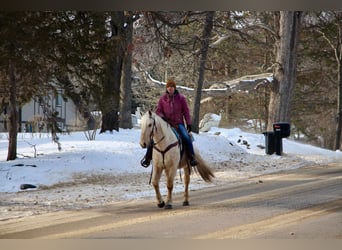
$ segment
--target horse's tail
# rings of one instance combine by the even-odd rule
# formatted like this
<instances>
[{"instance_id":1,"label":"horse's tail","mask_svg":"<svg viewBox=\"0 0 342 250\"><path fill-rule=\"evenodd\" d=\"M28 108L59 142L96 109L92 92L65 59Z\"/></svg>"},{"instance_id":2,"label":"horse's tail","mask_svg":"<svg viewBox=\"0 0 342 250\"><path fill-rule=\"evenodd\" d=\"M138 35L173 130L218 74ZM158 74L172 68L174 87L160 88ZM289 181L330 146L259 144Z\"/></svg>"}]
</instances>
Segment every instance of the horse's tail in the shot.
<instances>
[{"instance_id":1,"label":"horse's tail","mask_svg":"<svg viewBox=\"0 0 342 250\"><path fill-rule=\"evenodd\" d=\"M197 171L204 181L209 183L212 182L212 178L216 177L215 176L211 169L210 169L208 165L205 161L200 155L197 150L196 155L196 159L198 164L195 167L195 171Z\"/></svg>"}]
</instances>

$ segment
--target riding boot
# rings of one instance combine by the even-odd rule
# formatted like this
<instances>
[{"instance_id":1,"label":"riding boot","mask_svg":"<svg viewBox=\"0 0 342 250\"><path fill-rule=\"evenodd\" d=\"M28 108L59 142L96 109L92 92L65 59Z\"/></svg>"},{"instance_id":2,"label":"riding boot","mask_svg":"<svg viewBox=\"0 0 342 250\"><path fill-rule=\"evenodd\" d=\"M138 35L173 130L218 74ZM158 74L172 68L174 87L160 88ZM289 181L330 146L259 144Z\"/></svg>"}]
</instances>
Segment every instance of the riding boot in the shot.
<instances>
[{"instance_id":1,"label":"riding boot","mask_svg":"<svg viewBox=\"0 0 342 250\"><path fill-rule=\"evenodd\" d=\"M153 146L153 142L152 140L147 149L147 151L144 157L141 161L141 165L146 168L149 166L152 159Z\"/></svg>"},{"instance_id":2,"label":"riding boot","mask_svg":"<svg viewBox=\"0 0 342 250\"><path fill-rule=\"evenodd\" d=\"M191 155L190 160L190 165L192 166L196 166L198 163L194 155Z\"/></svg>"}]
</instances>

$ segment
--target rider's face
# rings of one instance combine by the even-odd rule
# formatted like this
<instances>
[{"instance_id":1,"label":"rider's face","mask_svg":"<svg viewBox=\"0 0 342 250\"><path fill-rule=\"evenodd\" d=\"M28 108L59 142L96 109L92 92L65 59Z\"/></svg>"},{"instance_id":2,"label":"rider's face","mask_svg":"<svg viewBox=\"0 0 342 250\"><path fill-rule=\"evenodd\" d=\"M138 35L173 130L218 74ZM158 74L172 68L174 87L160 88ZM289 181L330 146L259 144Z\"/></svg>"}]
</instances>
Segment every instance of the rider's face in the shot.
<instances>
[{"instance_id":1,"label":"rider's face","mask_svg":"<svg viewBox=\"0 0 342 250\"><path fill-rule=\"evenodd\" d=\"M173 94L175 90L176 89L172 86L171 86L167 88L167 90L169 94Z\"/></svg>"}]
</instances>

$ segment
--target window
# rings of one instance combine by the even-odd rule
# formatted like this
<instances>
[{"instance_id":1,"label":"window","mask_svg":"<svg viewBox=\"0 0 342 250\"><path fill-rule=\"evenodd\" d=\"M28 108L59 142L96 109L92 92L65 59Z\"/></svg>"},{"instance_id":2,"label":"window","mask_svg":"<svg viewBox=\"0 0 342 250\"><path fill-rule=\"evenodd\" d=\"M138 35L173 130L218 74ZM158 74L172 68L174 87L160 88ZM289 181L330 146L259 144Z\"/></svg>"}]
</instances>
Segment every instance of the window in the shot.
<instances>
[{"instance_id":1,"label":"window","mask_svg":"<svg viewBox=\"0 0 342 250\"><path fill-rule=\"evenodd\" d=\"M61 92L58 92L57 96L56 97L56 107L61 107L62 105L62 99L63 101Z\"/></svg>"}]
</instances>

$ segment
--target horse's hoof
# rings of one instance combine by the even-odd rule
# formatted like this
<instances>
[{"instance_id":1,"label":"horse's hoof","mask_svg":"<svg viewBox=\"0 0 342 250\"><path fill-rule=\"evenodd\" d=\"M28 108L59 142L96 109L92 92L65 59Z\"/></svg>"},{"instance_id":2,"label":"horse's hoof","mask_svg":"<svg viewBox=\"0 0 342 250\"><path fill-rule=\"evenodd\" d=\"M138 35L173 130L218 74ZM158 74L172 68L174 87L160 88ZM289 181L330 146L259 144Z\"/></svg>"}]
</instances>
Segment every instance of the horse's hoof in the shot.
<instances>
[{"instance_id":1,"label":"horse's hoof","mask_svg":"<svg viewBox=\"0 0 342 250\"><path fill-rule=\"evenodd\" d=\"M190 205L189 201L184 201L183 204L183 206L189 206Z\"/></svg>"},{"instance_id":2,"label":"horse's hoof","mask_svg":"<svg viewBox=\"0 0 342 250\"><path fill-rule=\"evenodd\" d=\"M172 209L172 205L171 204L167 204L165 207L165 209Z\"/></svg>"},{"instance_id":3,"label":"horse's hoof","mask_svg":"<svg viewBox=\"0 0 342 250\"><path fill-rule=\"evenodd\" d=\"M163 202L158 204L159 209L160 208L163 208L165 206L165 202L163 200Z\"/></svg>"}]
</instances>

